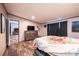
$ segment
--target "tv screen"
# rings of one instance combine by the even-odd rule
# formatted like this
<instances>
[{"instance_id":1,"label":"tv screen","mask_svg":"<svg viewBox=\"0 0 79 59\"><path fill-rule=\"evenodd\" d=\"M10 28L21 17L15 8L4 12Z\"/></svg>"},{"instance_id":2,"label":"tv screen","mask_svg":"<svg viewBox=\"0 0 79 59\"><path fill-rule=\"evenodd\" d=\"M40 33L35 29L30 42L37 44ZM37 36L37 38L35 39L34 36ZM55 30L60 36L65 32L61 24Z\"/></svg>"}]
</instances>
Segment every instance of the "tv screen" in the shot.
<instances>
[{"instance_id":1,"label":"tv screen","mask_svg":"<svg viewBox=\"0 0 79 59\"><path fill-rule=\"evenodd\" d=\"M75 21L73 22L72 23L72 32L79 32L79 21Z\"/></svg>"},{"instance_id":2,"label":"tv screen","mask_svg":"<svg viewBox=\"0 0 79 59\"><path fill-rule=\"evenodd\" d=\"M29 31L34 31L35 29L35 27L33 26L28 26L27 29Z\"/></svg>"}]
</instances>

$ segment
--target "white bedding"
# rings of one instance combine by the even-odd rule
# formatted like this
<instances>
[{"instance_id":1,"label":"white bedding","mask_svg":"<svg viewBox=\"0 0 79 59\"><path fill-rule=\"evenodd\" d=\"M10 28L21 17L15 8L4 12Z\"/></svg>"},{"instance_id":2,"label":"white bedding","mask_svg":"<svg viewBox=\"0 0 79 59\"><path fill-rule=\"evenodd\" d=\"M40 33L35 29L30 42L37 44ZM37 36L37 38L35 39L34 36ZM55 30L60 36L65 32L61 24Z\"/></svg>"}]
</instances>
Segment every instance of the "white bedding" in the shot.
<instances>
[{"instance_id":1,"label":"white bedding","mask_svg":"<svg viewBox=\"0 0 79 59\"><path fill-rule=\"evenodd\" d=\"M78 53L79 51L79 44L50 44L49 45L48 40L50 37L54 37L52 36L46 36L44 37L37 38L34 40L34 44L36 44L39 49L48 53L50 52L53 53L62 53L60 54L65 53Z\"/></svg>"}]
</instances>

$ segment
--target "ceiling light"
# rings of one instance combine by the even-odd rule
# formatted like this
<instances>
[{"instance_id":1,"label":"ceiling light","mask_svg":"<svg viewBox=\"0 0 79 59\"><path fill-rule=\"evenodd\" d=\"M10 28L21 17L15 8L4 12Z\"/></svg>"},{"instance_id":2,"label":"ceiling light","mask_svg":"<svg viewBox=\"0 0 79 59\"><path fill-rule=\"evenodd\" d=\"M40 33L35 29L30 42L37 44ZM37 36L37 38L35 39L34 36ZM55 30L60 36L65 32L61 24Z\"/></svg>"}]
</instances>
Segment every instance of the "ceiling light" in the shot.
<instances>
[{"instance_id":1,"label":"ceiling light","mask_svg":"<svg viewBox=\"0 0 79 59\"><path fill-rule=\"evenodd\" d=\"M36 18L34 17L36 16L32 16L32 19Z\"/></svg>"}]
</instances>

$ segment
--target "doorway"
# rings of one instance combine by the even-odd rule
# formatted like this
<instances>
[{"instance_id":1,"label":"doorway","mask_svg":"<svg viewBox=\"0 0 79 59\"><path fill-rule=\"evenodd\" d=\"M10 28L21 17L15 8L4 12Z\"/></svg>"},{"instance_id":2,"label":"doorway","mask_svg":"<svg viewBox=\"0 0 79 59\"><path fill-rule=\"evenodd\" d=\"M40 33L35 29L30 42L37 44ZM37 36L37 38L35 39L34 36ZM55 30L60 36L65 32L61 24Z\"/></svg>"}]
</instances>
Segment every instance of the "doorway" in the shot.
<instances>
[{"instance_id":1,"label":"doorway","mask_svg":"<svg viewBox=\"0 0 79 59\"><path fill-rule=\"evenodd\" d=\"M9 20L8 25L9 23L8 31L9 35L8 35L9 37L8 40L9 38L8 42L9 40L8 45L11 45L19 42L19 21L17 20Z\"/></svg>"}]
</instances>

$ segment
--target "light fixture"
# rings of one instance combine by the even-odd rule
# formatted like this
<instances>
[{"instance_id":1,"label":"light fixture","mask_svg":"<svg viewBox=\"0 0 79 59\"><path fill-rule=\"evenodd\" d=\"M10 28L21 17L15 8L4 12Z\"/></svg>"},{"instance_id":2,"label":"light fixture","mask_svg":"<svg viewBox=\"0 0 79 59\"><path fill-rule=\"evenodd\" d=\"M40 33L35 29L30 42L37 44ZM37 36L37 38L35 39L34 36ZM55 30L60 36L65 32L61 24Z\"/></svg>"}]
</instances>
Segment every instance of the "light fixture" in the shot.
<instances>
[{"instance_id":1,"label":"light fixture","mask_svg":"<svg viewBox=\"0 0 79 59\"><path fill-rule=\"evenodd\" d=\"M35 19L35 16L32 16L32 19Z\"/></svg>"}]
</instances>

